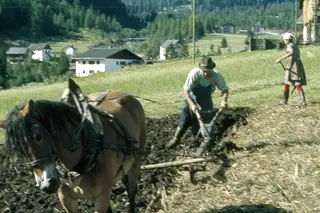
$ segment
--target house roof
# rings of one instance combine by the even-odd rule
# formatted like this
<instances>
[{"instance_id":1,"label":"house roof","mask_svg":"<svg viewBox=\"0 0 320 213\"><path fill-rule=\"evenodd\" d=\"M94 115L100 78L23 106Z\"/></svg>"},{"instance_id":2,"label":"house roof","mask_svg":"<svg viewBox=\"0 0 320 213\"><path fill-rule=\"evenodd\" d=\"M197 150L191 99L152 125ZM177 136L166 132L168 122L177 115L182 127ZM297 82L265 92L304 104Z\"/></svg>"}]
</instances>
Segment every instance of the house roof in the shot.
<instances>
[{"instance_id":1,"label":"house roof","mask_svg":"<svg viewBox=\"0 0 320 213\"><path fill-rule=\"evenodd\" d=\"M171 44L173 44L174 45L178 43L180 41L178 40L167 40L160 46L164 48L170 47L168 46Z\"/></svg>"},{"instance_id":2,"label":"house roof","mask_svg":"<svg viewBox=\"0 0 320 213\"><path fill-rule=\"evenodd\" d=\"M74 48L72 49L77 50L77 48L73 45L68 45L64 47L63 50L64 50L68 48Z\"/></svg>"},{"instance_id":3,"label":"house roof","mask_svg":"<svg viewBox=\"0 0 320 213\"><path fill-rule=\"evenodd\" d=\"M303 15L302 15L297 19L296 24L303 24Z\"/></svg>"},{"instance_id":4,"label":"house roof","mask_svg":"<svg viewBox=\"0 0 320 213\"><path fill-rule=\"evenodd\" d=\"M29 49L32 50L38 50L47 49L51 49L51 47L46 43L33 43L29 45Z\"/></svg>"},{"instance_id":5,"label":"house roof","mask_svg":"<svg viewBox=\"0 0 320 213\"><path fill-rule=\"evenodd\" d=\"M28 48L26 47L11 47L7 50L6 54L9 55L21 55L21 54L23 55L27 53L28 52Z\"/></svg>"},{"instance_id":6,"label":"house roof","mask_svg":"<svg viewBox=\"0 0 320 213\"><path fill-rule=\"evenodd\" d=\"M222 27L229 26L235 27L235 25L230 23L225 23L221 25Z\"/></svg>"},{"instance_id":7,"label":"house roof","mask_svg":"<svg viewBox=\"0 0 320 213\"><path fill-rule=\"evenodd\" d=\"M129 59L142 60L140 57L130 51L126 49L118 49L100 48L93 48L81 54L76 55L74 58L76 59L93 58L93 59L100 58L121 59Z\"/></svg>"}]
</instances>

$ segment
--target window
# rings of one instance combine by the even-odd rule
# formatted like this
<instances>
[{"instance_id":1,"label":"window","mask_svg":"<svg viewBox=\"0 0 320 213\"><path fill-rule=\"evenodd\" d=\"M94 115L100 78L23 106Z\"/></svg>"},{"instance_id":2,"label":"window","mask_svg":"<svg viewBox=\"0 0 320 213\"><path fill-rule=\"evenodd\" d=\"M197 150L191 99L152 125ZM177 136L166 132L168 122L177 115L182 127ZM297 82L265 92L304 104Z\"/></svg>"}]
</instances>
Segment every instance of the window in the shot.
<instances>
[{"instance_id":1,"label":"window","mask_svg":"<svg viewBox=\"0 0 320 213\"><path fill-rule=\"evenodd\" d=\"M85 70L83 70L83 74L85 74Z\"/></svg>"},{"instance_id":2,"label":"window","mask_svg":"<svg viewBox=\"0 0 320 213\"><path fill-rule=\"evenodd\" d=\"M100 61L97 61L97 64L100 64Z\"/></svg>"},{"instance_id":3,"label":"window","mask_svg":"<svg viewBox=\"0 0 320 213\"><path fill-rule=\"evenodd\" d=\"M120 65L125 65L127 63L123 61L122 62L121 60Z\"/></svg>"},{"instance_id":4,"label":"window","mask_svg":"<svg viewBox=\"0 0 320 213\"><path fill-rule=\"evenodd\" d=\"M89 61L89 64L95 64L95 61Z\"/></svg>"},{"instance_id":5,"label":"window","mask_svg":"<svg viewBox=\"0 0 320 213\"><path fill-rule=\"evenodd\" d=\"M89 73L90 74L94 73L94 70L90 70Z\"/></svg>"},{"instance_id":6,"label":"window","mask_svg":"<svg viewBox=\"0 0 320 213\"><path fill-rule=\"evenodd\" d=\"M86 61L82 61L83 64L86 64Z\"/></svg>"},{"instance_id":7,"label":"window","mask_svg":"<svg viewBox=\"0 0 320 213\"><path fill-rule=\"evenodd\" d=\"M117 60L116 64L119 65L119 62Z\"/></svg>"}]
</instances>

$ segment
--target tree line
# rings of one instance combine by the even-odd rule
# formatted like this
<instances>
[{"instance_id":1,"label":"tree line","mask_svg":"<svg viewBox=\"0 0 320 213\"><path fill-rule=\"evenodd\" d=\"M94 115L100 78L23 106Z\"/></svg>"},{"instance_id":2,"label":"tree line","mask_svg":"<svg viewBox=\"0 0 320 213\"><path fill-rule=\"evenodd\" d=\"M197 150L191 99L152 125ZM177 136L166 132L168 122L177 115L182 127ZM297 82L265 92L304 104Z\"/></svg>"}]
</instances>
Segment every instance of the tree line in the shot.
<instances>
[{"instance_id":1,"label":"tree line","mask_svg":"<svg viewBox=\"0 0 320 213\"><path fill-rule=\"evenodd\" d=\"M287 30L294 29L294 7L294 3L290 1L281 1L274 3L270 3L266 4L267 1L258 1L257 5L253 6L244 6L247 3L252 1L238 0L243 6L232 7L220 7L212 8L211 11L207 11L205 4L200 6L196 14L196 39L200 39L206 34L218 32L223 24L228 23L234 24L239 31L239 29L248 30L259 22L265 29L279 29L284 31ZM147 27L140 31L141 36L148 37L147 43L143 45L142 49L146 50L146 56L155 57L159 54L159 47L165 40L172 39L178 39L184 43L191 41L193 35L192 32L192 14L190 8L174 12L163 12L158 14L153 21L149 23ZM225 0L227 1L220 1L222 5L228 2L234 2ZM211 0L207 0L209 3Z\"/></svg>"},{"instance_id":2,"label":"tree line","mask_svg":"<svg viewBox=\"0 0 320 213\"><path fill-rule=\"evenodd\" d=\"M60 35L64 36L70 33L79 31L83 28L90 29L98 29L104 37L115 33L119 38L136 37L146 37L147 41L137 46L133 51L143 53L146 58L156 58L159 54L159 47L167 39L179 39L184 46L192 40L192 13L190 0L159 0L155 1L145 0L115 0L111 1L93 0L0 0L0 37L12 37L24 38L32 42L37 42L46 37ZM228 23L234 24L239 29L247 29L258 22L267 29L279 29L284 30L293 29L294 23L294 0L254 0L229 0L197 0L196 23L196 39L200 39L206 34L218 31L223 24ZM20 85L33 81L51 81L56 78L56 74L66 74L66 72L53 72L58 69L65 70L58 59L53 63L44 63L45 65L34 65L28 60L25 65L17 66L6 65L5 52L0 54L0 79L11 79L6 85L0 80L0 86L4 88ZM47 74L42 77L38 75L39 69L44 69ZM19 72L31 75L27 77L19 76ZM5 44L1 50L7 50ZM189 52L185 51L186 57Z\"/></svg>"},{"instance_id":3,"label":"tree line","mask_svg":"<svg viewBox=\"0 0 320 213\"><path fill-rule=\"evenodd\" d=\"M143 25L139 18L129 16L126 12L125 6L120 0L106 1L70 0L0 0L0 34L18 37L22 35L27 38L32 38L33 40L37 40L47 36L63 35L69 32L74 32L81 28L86 28L91 29L95 28L107 33L109 32L116 33L120 32L125 27L138 29Z\"/></svg>"}]
</instances>

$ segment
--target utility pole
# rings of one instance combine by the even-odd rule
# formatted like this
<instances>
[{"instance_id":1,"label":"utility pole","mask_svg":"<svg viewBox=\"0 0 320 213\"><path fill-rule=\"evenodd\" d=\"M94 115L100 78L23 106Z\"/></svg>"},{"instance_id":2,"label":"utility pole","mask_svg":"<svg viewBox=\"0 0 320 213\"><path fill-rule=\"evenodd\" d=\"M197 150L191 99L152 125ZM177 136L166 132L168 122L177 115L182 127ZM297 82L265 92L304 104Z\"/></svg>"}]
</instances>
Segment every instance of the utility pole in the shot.
<instances>
[{"instance_id":1,"label":"utility pole","mask_svg":"<svg viewBox=\"0 0 320 213\"><path fill-rule=\"evenodd\" d=\"M314 37L314 41L312 42L316 43L317 39L317 24L318 20L317 15L317 0L314 0L314 24L313 29L314 31L313 30Z\"/></svg>"},{"instance_id":2,"label":"utility pole","mask_svg":"<svg viewBox=\"0 0 320 213\"><path fill-rule=\"evenodd\" d=\"M193 63L195 63L195 52L196 54L195 47L195 35L196 35L195 31L196 17L195 18L196 14L196 0L193 0L193 4L192 8L193 12Z\"/></svg>"},{"instance_id":3,"label":"utility pole","mask_svg":"<svg viewBox=\"0 0 320 213\"><path fill-rule=\"evenodd\" d=\"M295 38L297 38L298 37L297 32L297 18L298 20L297 16L298 10L297 0L295 0L295 12L294 19L295 33Z\"/></svg>"}]
</instances>

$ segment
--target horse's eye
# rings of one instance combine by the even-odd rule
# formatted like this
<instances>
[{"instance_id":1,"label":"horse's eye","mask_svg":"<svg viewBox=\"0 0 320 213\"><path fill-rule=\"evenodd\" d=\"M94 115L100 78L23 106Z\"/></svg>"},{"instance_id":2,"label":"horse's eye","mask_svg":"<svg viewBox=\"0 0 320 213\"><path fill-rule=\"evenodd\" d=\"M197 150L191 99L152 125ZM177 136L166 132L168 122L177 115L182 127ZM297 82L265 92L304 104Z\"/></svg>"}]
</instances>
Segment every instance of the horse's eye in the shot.
<instances>
[{"instance_id":1,"label":"horse's eye","mask_svg":"<svg viewBox=\"0 0 320 213\"><path fill-rule=\"evenodd\" d=\"M36 134L35 137L36 142L39 142L37 143L41 142L41 141L43 138L41 134Z\"/></svg>"}]
</instances>

